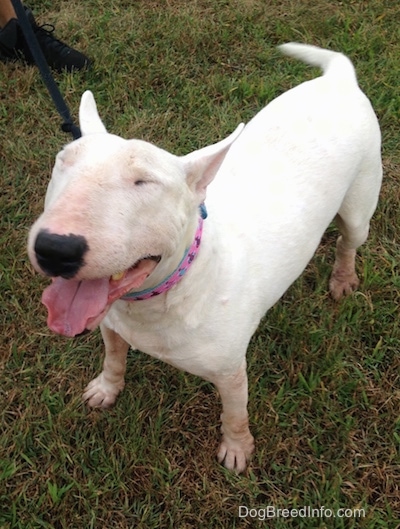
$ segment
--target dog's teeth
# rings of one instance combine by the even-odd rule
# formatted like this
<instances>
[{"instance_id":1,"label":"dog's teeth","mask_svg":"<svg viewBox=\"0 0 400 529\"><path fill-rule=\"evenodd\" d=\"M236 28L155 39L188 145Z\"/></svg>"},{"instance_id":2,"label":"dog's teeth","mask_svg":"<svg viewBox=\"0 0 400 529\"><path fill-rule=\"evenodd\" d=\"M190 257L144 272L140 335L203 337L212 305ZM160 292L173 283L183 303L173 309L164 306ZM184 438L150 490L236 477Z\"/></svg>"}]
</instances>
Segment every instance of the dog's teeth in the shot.
<instances>
[{"instance_id":1,"label":"dog's teeth","mask_svg":"<svg viewBox=\"0 0 400 529\"><path fill-rule=\"evenodd\" d=\"M113 275L112 274L112 279L115 281L117 281L123 278L124 276L124 272L121 272L117 273Z\"/></svg>"}]
</instances>

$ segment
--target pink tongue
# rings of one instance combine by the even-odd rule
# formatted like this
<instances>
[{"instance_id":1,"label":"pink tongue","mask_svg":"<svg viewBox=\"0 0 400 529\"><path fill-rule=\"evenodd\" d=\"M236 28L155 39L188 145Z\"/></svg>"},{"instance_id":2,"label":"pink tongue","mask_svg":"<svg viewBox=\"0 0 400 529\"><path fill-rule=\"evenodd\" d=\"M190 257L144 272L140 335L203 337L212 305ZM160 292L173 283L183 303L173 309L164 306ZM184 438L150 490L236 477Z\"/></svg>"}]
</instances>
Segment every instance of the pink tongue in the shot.
<instances>
[{"instance_id":1,"label":"pink tongue","mask_svg":"<svg viewBox=\"0 0 400 529\"><path fill-rule=\"evenodd\" d=\"M57 278L53 280L52 284L45 289L42 295L42 303L48 308L48 316L47 323L50 329L59 334L71 337L79 335L87 329L92 331L100 322L113 302L134 288L139 288L156 267L157 262L151 259L142 259L135 267L126 272L121 280L111 280L107 278L92 280L84 280L80 281Z\"/></svg>"},{"instance_id":2,"label":"pink tongue","mask_svg":"<svg viewBox=\"0 0 400 529\"><path fill-rule=\"evenodd\" d=\"M44 291L42 297L42 303L48 308L48 316L47 323L50 329L57 333L70 337L80 335L87 327L89 320L98 317L106 308L108 303L109 287L109 278L94 280L76 281L57 278Z\"/></svg>"}]
</instances>

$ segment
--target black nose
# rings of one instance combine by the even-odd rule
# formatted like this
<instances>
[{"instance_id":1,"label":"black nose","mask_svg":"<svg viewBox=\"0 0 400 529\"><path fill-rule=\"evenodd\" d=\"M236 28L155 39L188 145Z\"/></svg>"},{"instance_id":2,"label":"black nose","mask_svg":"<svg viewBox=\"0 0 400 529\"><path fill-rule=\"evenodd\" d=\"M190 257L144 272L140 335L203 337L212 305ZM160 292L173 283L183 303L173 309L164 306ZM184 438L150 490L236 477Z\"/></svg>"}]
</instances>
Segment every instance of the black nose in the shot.
<instances>
[{"instance_id":1,"label":"black nose","mask_svg":"<svg viewBox=\"0 0 400 529\"><path fill-rule=\"evenodd\" d=\"M60 276L66 279L73 278L84 263L84 256L89 248L86 240L83 236L71 234L67 235L52 234L45 230L41 230L37 236L34 249L38 263L43 271L48 275L54 277Z\"/></svg>"}]
</instances>

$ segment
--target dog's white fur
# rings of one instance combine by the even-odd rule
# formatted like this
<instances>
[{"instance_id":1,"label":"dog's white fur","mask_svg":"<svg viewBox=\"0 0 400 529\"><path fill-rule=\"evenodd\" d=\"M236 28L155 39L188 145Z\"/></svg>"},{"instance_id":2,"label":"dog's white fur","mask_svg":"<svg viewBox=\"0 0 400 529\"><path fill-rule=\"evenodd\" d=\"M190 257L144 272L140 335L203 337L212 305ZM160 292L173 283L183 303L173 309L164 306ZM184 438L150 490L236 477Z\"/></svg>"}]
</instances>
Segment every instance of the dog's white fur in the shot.
<instances>
[{"instance_id":1,"label":"dog's white fur","mask_svg":"<svg viewBox=\"0 0 400 529\"><path fill-rule=\"evenodd\" d=\"M161 261L139 290L156 285L177 266L196 229L199 205L205 198L209 215L206 220L199 254L184 278L168 292L152 299L134 302L116 301L101 322L106 354L102 373L87 386L84 397L90 406L105 407L112 405L123 388L128 345L214 383L222 399L222 440L217 457L229 469L243 471L253 450L253 438L248 427L247 398L246 349L260 319L301 273L312 257L327 226L335 217L341 234L330 284L331 294L337 299L353 290L358 283L354 265L356 248L366 240L371 217L376 207L381 180L380 132L377 120L369 101L359 88L351 61L342 54L310 46L292 43L281 46L282 51L323 69L324 75L293 88L273 101L253 118L244 129L240 128L226 140L182 157L175 156L143 141L123 139L107 133L98 115L93 97L89 91L82 96L80 119L83 137L67 146L58 156L46 198L45 212L31 229L28 252L34 265L40 271L33 248L39 229L61 234L81 234L88 240L90 249L83 267L74 279L90 279L108 276L127 268L144 255L162 255Z\"/></svg>"}]
</instances>

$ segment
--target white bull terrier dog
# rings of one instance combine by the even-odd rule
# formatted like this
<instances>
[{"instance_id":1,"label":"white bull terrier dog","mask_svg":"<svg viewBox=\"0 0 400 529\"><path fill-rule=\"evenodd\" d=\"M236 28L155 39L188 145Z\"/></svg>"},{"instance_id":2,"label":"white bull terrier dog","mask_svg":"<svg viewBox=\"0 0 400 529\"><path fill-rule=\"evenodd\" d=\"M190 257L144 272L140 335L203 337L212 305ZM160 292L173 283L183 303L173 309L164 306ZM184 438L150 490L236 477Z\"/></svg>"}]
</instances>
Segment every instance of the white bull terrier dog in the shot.
<instances>
[{"instance_id":1,"label":"white bull terrier dog","mask_svg":"<svg viewBox=\"0 0 400 529\"><path fill-rule=\"evenodd\" d=\"M370 220L376 207L381 181L380 129L371 104L359 88L351 61L342 54L291 42L280 47L284 53L321 68L325 74L285 92L257 114L246 126L241 125L227 139L179 158L145 141L123 139L107 132L98 115L92 93L83 94L79 113L83 137L67 145L57 156L42 215L31 228L28 246L30 258L36 270L54 279L41 298L48 310L48 326L56 332L71 337L100 326L105 345L104 371L87 386L83 398L91 407L109 407L123 388L129 346L214 383L222 399L222 438L217 457L228 469L243 472L255 445L248 426L246 348L262 317L298 277L312 257L328 224L335 218L340 232L329 289L336 300L356 289L358 281L355 269L356 248L366 241ZM209 218L203 220L205 196Z\"/></svg>"}]
</instances>

